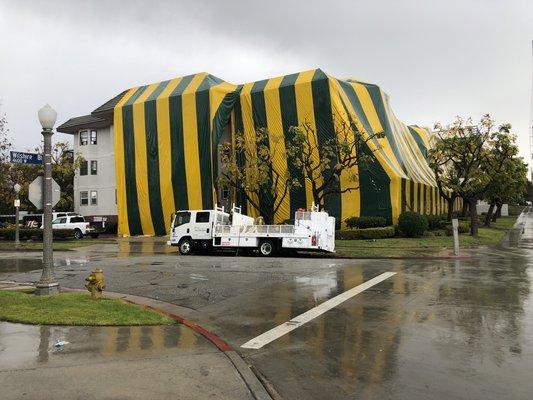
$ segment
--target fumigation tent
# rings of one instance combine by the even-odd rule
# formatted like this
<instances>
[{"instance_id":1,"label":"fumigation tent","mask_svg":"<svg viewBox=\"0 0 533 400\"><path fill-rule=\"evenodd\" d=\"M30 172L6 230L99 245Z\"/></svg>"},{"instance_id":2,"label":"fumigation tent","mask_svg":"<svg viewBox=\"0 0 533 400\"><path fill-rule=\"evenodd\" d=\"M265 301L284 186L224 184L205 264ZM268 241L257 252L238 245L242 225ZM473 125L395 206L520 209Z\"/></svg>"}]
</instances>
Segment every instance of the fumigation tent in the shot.
<instances>
[{"instance_id":1,"label":"fumigation tent","mask_svg":"<svg viewBox=\"0 0 533 400\"><path fill-rule=\"evenodd\" d=\"M335 136L337 123L356 124L365 135L384 132L384 138L374 138L368 142L368 152L374 160L367 167L352 171L359 175L359 189L326 197L325 207L329 213L342 220L352 216L381 216L394 223L402 211L411 210L426 214L442 213L445 209L444 200L439 196L434 177L427 161L427 151L430 146L430 132L424 128L406 125L398 120L391 109L387 95L376 85L350 79L340 80L317 69L235 86L207 73L202 73L129 89L114 108L114 128L117 183L118 235L163 235L168 232L171 214L177 209L211 209L217 201L215 188L216 172L215 154L223 131L229 122L233 134L241 131L247 140L255 140L256 129L265 128L290 140L290 127L309 123L315 133L318 145ZM309 183L298 169L288 163L286 157L278 156L274 161L274 167L283 173L287 171L301 182L300 187L292 189L275 215L275 222L289 220L297 208L309 208L313 200ZM236 199L250 215L256 216L258 212L237 193ZM343 172L338 183L340 190L354 185Z\"/></svg>"}]
</instances>

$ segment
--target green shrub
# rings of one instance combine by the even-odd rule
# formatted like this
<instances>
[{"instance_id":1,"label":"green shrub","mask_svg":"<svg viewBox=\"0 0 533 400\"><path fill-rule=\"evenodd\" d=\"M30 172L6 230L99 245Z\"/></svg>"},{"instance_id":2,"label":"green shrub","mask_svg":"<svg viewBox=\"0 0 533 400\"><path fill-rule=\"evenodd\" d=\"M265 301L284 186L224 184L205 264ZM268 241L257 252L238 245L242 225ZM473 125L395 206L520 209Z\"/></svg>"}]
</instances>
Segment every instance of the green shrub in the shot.
<instances>
[{"instance_id":1,"label":"green shrub","mask_svg":"<svg viewBox=\"0 0 533 400\"><path fill-rule=\"evenodd\" d=\"M383 217L379 217L365 216L363 217L350 217L345 220L346 224L349 228L357 228L362 229L379 227L383 227L387 226L387 220Z\"/></svg>"},{"instance_id":2,"label":"green shrub","mask_svg":"<svg viewBox=\"0 0 533 400\"><path fill-rule=\"evenodd\" d=\"M388 226L386 227L378 227L374 228L360 229L340 230L336 231L336 239L343 240L371 239L380 239L394 237L395 231L394 226Z\"/></svg>"},{"instance_id":3,"label":"green shrub","mask_svg":"<svg viewBox=\"0 0 533 400\"><path fill-rule=\"evenodd\" d=\"M401 233L408 237L421 237L428 228L428 222L426 218L422 215L415 212L407 211L400 214L398 221L398 227Z\"/></svg>"},{"instance_id":4,"label":"green shrub","mask_svg":"<svg viewBox=\"0 0 533 400\"><path fill-rule=\"evenodd\" d=\"M117 234L117 222L111 221L110 222L106 222L105 226L104 233L109 234Z\"/></svg>"},{"instance_id":5,"label":"green shrub","mask_svg":"<svg viewBox=\"0 0 533 400\"><path fill-rule=\"evenodd\" d=\"M19 238L22 240L34 240L41 241L43 237L43 229L27 228L20 228L19 231ZM74 237L74 229L54 229L53 234L54 238L62 239ZM7 240L15 240L15 228L2 228L0 231L0 239Z\"/></svg>"},{"instance_id":6,"label":"green shrub","mask_svg":"<svg viewBox=\"0 0 533 400\"><path fill-rule=\"evenodd\" d=\"M469 233L470 231L470 224L467 222L463 221L459 221L458 228L458 232L459 234L464 233ZM445 228L445 231L447 236L451 236L453 235L453 231L452 224L448 223Z\"/></svg>"},{"instance_id":7,"label":"green shrub","mask_svg":"<svg viewBox=\"0 0 533 400\"><path fill-rule=\"evenodd\" d=\"M428 228L430 231L437 230L442 228L442 221L446 222L446 216L442 215L427 215L424 217L426 217L428 224Z\"/></svg>"}]
</instances>

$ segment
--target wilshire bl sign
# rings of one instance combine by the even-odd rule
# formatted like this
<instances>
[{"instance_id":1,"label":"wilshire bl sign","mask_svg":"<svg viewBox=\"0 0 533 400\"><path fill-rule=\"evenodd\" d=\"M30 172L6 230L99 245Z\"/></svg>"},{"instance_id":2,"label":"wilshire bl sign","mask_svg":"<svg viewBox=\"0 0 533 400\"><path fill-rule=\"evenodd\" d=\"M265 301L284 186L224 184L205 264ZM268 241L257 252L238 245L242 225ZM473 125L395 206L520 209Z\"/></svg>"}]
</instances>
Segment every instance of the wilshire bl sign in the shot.
<instances>
[{"instance_id":1,"label":"wilshire bl sign","mask_svg":"<svg viewBox=\"0 0 533 400\"><path fill-rule=\"evenodd\" d=\"M28 153L22 152L10 151L10 159L12 163L33 164L39 165L43 163L43 158L42 154L34 153Z\"/></svg>"}]
</instances>

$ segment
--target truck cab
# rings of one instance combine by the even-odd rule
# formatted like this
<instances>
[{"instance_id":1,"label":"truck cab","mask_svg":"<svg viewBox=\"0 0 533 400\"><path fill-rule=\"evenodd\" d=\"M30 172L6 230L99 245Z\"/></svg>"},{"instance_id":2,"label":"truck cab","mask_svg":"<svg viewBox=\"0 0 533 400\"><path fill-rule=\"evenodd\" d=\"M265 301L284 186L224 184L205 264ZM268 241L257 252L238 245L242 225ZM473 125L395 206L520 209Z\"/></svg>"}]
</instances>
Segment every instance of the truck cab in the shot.
<instances>
[{"instance_id":1,"label":"truck cab","mask_svg":"<svg viewBox=\"0 0 533 400\"><path fill-rule=\"evenodd\" d=\"M177 211L173 216L171 226L170 239L169 244L176 246L177 245L181 254L190 254L194 249L209 250L212 244L214 228L216 224L227 224L229 221L229 214L220 209L213 210L187 210Z\"/></svg>"}]
</instances>

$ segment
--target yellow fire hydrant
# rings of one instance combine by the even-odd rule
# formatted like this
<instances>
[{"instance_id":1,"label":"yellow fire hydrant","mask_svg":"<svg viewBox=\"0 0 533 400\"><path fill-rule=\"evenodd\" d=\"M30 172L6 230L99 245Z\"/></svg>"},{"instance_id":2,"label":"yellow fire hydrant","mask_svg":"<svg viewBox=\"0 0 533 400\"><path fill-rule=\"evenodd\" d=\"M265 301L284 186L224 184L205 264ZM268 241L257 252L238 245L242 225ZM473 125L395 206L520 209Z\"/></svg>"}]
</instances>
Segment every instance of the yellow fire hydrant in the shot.
<instances>
[{"instance_id":1,"label":"yellow fire hydrant","mask_svg":"<svg viewBox=\"0 0 533 400\"><path fill-rule=\"evenodd\" d=\"M105 288L105 284L104 280L103 271L102 269L94 269L90 274L85 280L87 283L85 286L90 293L93 299L98 299L102 298L102 293Z\"/></svg>"}]
</instances>

